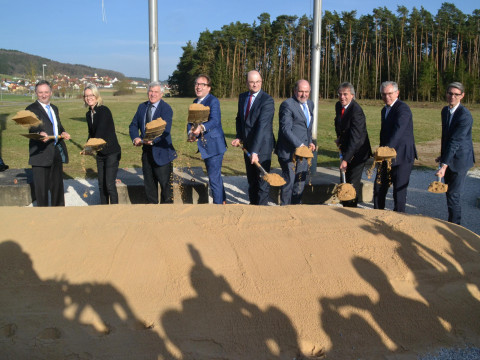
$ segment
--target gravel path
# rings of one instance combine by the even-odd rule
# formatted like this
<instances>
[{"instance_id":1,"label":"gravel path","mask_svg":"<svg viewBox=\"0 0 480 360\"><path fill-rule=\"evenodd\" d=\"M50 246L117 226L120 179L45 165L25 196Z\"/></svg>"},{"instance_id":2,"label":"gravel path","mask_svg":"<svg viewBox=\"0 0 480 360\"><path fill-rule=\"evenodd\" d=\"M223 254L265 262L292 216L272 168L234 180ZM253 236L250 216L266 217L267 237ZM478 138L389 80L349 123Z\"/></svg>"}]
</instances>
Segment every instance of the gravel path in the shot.
<instances>
[{"instance_id":1,"label":"gravel path","mask_svg":"<svg viewBox=\"0 0 480 360\"><path fill-rule=\"evenodd\" d=\"M446 199L444 194L434 194L427 191L428 184L437 179L434 175L434 171L414 170L412 173L407 198L407 213L423 215L440 219L445 220L447 219ZM462 200L462 225L479 235L480 233L480 209L477 205L477 199L480 198L480 169L475 169L469 172L466 180L465 189ZM99 200L98 187L96 179L74 179L72 180L64 180L66 192L66 206L80 206L95 205L99 204ZM247 185L247 181L245 176L225 176L224 179L228 202L242 204L248 204ZM393 209L393 202L392 191L391 188L387 196L386 209ZM364 203L359 206L366 208L373 208L373 203ZM365 181L372 181L367 179L365 175Z\"/></svg>"}]
</instances>

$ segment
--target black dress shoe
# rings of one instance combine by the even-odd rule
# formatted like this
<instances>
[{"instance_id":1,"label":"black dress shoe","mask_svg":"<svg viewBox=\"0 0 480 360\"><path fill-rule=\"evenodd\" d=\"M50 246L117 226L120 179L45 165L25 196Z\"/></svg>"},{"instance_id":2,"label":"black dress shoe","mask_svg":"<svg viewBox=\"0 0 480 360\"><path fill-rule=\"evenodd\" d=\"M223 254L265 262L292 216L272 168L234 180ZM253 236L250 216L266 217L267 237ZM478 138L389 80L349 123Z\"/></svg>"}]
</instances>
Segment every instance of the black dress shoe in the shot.
<instances>
[{"instance_id":1,"label":"black dress shoe","mask_svg":"<svg viewBox=\"0 0 480 360\"><path fill-rule=\"evenodd\" d=\"M9 167L9 166L5 164L1 164L3 165L0 165L0 172L2 172L10 168Z\"/></svg>"}]
</instances>

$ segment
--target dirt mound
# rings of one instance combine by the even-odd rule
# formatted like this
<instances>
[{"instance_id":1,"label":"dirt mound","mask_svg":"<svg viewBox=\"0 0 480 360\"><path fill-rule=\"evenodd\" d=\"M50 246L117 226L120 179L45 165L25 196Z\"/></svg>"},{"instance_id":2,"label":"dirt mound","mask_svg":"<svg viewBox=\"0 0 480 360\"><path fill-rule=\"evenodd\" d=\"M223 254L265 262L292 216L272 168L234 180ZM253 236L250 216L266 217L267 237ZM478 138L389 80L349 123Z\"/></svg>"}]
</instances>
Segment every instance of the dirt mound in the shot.
<instances>
[{"instance_id":1,"label":"dirt mound","mask_svg":"<svg viewBox=\"0 0 480 360\"><path fill-rule=\"evenodd\" d=\"M480 253L480 238L464 228L435 219L383 211L341 208L318 205L277 207L190 205L116 205L60 208L0 208L0 330L0 354L10 359L236 359L268 359L319 358L325 354L331 359L365 359L406 358L440 347L468 344L480 346Z\"/></svg>"}]
</instances>

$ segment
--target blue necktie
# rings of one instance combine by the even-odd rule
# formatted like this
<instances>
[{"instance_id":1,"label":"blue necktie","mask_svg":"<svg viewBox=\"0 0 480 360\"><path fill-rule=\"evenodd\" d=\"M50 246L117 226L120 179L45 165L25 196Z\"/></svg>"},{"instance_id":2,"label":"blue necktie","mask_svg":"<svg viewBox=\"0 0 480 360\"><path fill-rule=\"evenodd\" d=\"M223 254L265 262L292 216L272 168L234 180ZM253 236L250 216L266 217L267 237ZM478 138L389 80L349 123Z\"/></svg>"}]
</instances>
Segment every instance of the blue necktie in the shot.
<instances>
[{"instance_id":1,"label":"blue necktie","mask_svg":"<svg viewBox=\"0 0 480 360\"><path fill-rule=\"evenodd\" d=\"M57 143L58 135L58 130L55 124L52 113L51 114L51 109L50 105L46 105L47 110L49 118L52 124L53 129L55 138L55 144Z\"/></svg>"},{"instance_id":2,"label":"blue necktie","mask_svg":"<svg viewBox=\"0 0 480 360\"><path fill-rule=\"evenodd\" d=\"M302 105L303 109L307 122L307 127L308 127L310 122L309 115L309 111L306 103L303 103Z\"/></svg>"}]
</instances>

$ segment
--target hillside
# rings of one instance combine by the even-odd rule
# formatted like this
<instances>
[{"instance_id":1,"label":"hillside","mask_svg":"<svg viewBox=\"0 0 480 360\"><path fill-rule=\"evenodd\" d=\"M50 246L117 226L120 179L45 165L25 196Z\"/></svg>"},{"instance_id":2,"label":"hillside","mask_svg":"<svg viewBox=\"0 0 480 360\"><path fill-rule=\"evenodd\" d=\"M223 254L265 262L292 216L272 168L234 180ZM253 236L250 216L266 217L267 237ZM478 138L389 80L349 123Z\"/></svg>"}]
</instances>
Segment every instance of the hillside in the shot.
<instances>
[{"instance_id":1,"label":"hillside","mask_svg":"<svg viewBox=\"0 0 480 360\"><path fill-rule=\"evenodd\" d=\"M122 79L126 76L119 72L105 69L95 68L83 65L77 64L60 63L60 62L34 55L14 50L0 49L0 74L16 76L42 75L42 64L46 64L45 72L49 74L54 74L59 73L67 75L71 77L81 77L85 75L92 75L96 73L103 76L107 76L114 78Z\"/></svg>"}]
</instances>

